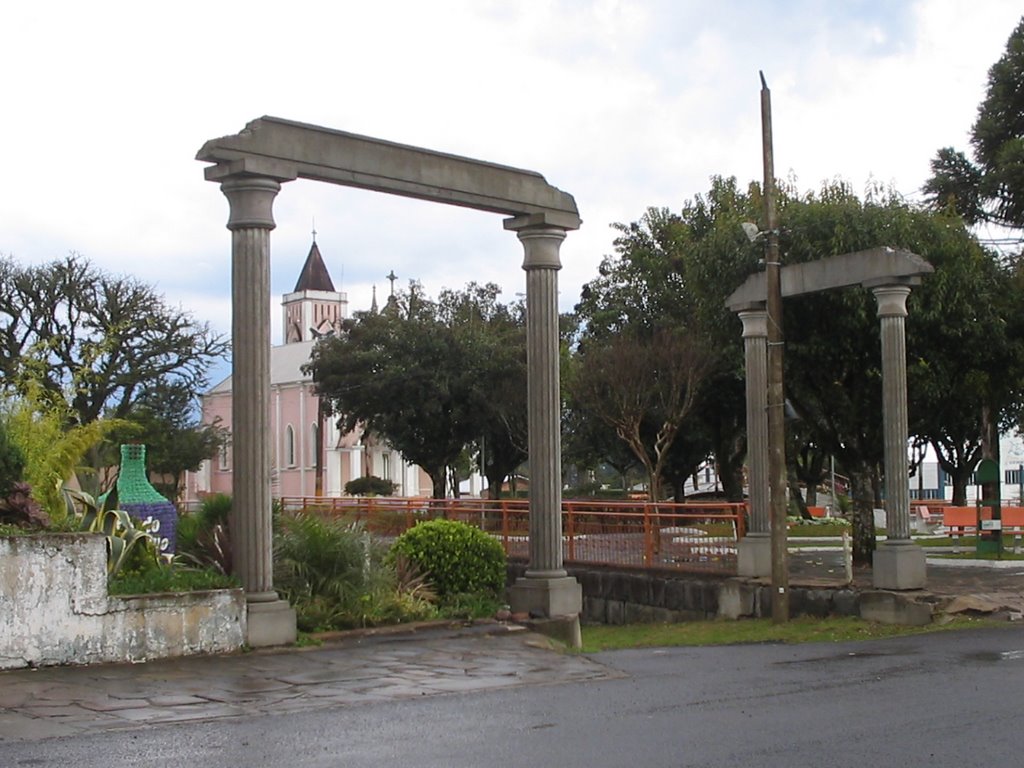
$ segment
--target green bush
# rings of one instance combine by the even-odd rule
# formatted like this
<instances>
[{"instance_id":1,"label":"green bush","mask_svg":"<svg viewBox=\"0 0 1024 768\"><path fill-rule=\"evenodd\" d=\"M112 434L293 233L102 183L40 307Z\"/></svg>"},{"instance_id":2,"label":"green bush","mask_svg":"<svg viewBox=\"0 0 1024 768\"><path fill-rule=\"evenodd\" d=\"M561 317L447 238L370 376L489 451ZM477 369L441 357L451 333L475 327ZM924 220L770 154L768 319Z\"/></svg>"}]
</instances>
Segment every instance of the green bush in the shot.
<instances>
[{"instance_id":1,"label":"green bush","mask_svg":"<svg viewBox=\"0 0 1024 768\"><path fill-rule=\"evenodd\" d=\"M13 490L14 484L23 479L24 466L25 462L23 453L9 436L4 417L0 417L0 500L7 498Z\"/></svg>"},{"instance_id":2,"label":"green bush","mask_svg":"<svg viewBox=\"0 0 1024 768\"><path fill-rule=\"evenodd\" d=\"M238 580L215 571L187 568L176 565L157 564L153 568L147 564L139 569L130 568L122 571L108 580L108 590L110 594L126 595L131 594L149 594L171 592L185 592L238 587Z\"/></svg>"},{"instance_id":3,"label":"green bush","mask_svg":"<svg viewBox=\"0 0 1024 768\"><path fill-rule=\"evenodd\" d=\"M391 547L392 557L405 557L419 568L442 601L447 600L464 593L484 593L498 595L504 589L506 578L506 558L500 542L478 529L461 522L440 519L421 523L401 535Z\"/></svg>"},{"instance_id":4,"label":"green bush","mask_svg":"<svg viewBox=\"0 0 1024 768\"><path fill-rule=\"evenodd\" d=\"M282 516L275 539L274 556L274 584L296 609L299 629L307 632L398 623L434 617L437 613L431 601L432 595L413 579L399 579L395 563L384 561L385 549L373 540L360 526L306 512Z\"/></svg>"},{"instance_id":5,"label":"green bush","mask_svg":"<svg viewBox=\"0 0 1024 768\"><path fill-rule=\"evenodd\" d=\"M345 484L344 489L346 494L354 496L389 496L395 493L396 487L394 482L370 475L352 480Z\"/></svg>"},{"instance_id":6,"label":"green bush","mask_svg":"<svg viewBox=\"0 0 1024 768\"><path fill-rule=\"evenodd\" d=\"M228 519L232 506L232 496L221 493L217 493L203 499L198 514L205 528L206 527L212 527L217 524L224 525L228 525Z\"/></svg>"}]
</instances>

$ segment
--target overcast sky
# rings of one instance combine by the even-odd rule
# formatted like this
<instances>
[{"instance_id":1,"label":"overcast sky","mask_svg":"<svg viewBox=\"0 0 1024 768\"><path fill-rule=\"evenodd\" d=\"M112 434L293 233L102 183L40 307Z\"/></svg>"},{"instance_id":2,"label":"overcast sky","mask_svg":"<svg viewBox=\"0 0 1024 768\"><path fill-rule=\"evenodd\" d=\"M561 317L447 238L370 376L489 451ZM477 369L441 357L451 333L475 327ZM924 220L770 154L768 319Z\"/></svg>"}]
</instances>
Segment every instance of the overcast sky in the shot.
<instances>
[{"instance_id":1,"label":"overcast sky","mask_svg":"<svg viewBox=\"0 0 1024 768\"><path fill-rule=\"evenodd\" d=\"M193 157L207 139L239 132L251 118L272 115L537 171L553 185L574 195L585 224L562 245L561 308L570 310L603 256L612 252L613 222L633 222L651 205L679 210L684 201L708 190L711 175L734 175L743 183L761 177L758 69L772 88L776 172L806 190L838 176L860 191L877 180L916 200L937 148L952 145L965 149L990 68L1022 14L1019 0L804 0L689 2L682 0L371 0L142 3L27 0L6 5L0 30L4 115L0 128L4 192L0 209L0 252L25 262L43 262L76 251L108 271L134 274L221 332L230 330L230 247L226 200ZM374 283L383 298L389 272L422 282L430 294L474 280L501 284L507 301L524 290L521 246L496 215L303 181L287 183L276 201L272 253L274 341L280 341L279 296L293 288L316 226L317 240L337 287L349 293L350 311L367 308Z\"/></svg>"}]
</instances>

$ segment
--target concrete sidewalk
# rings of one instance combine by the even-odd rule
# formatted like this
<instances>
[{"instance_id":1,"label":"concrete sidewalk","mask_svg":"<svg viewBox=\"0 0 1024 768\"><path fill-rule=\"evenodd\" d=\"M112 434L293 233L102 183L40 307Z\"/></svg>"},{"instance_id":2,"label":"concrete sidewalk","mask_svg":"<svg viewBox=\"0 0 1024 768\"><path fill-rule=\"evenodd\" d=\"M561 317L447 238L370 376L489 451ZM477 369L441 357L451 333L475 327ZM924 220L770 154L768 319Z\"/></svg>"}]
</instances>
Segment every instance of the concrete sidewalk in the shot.
<instances>
[{"instance_id":1,"label":"concrete sidewalk","mask_svg":"<svg viewBox=\"0 0 1024 768\"><path fill-rule=\"evenodd\" d=\"M225 656L181 658L144 663L15 670L0 672L0 742L43 739L105 729L129 729L164 723L204 720L355 705L368 702L535 684L547 684L615 677L620 675L585 657L561 652L548 639L515 625L484 623L471 625L426 626L395 632L346 634L315 648L270 650Z\"/></svg>"}]
</instances>

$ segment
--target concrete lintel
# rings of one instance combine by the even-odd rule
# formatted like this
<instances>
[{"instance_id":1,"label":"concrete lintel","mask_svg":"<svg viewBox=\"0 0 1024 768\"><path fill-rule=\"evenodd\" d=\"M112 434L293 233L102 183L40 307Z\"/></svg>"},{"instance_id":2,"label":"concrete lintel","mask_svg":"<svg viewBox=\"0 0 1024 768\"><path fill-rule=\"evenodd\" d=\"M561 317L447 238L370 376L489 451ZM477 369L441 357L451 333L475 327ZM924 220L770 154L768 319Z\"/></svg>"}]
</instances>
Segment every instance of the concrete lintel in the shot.
<instances>
[{"instance_id":1,"label":"concrete lintel","mask_svg":"<svg viewBox=\"0 0 1024 768\"><path fill-rule=\"evenodd\" d=\"M918 277L934 272L932 265L921 257L909 251L884 246L857 252L844 254L809 262L784 266L780 272L783 297L799 296L849 286L905 283L906 279ZM765 274L760 272L752 275L727 298L725 306L734 311L745 309L750 303L766 301L767 292Z\"/></svg>"},{"instance_id":2,"label":"concrete lintel","mask_svg":"<svg viewBox=\"0 0 1024 768\"><path fill-rule=\"evenodd\" d=\"M574 213L554 212L536 212L505 219L503 223L505 229L509 231L519 231L530 228L554 228L568 230L574 230L579 228L582 222L578 215Z\"/></svg>"},{"instance_id":3,"label":"concrete lintel","mask_svg":"<svg viewBox=\"0 0 1024 768\"><path fill-rule=\"evenodd\" d=\"M239 134L208 140L198 152L197 159L221 165L239 160L276 161L291 165L299 177L515 216L536 213L553 213L576 218L578 227L578 210L572 196L552 186L538 173L279 118L266 116L250 121Z\"/></svg>"},{"instance_id":4,"label":"concrete lintel","mask_svg":"<svg viewBox=\"0 0 1024 768\"><path fill-rule=\"evenodd\" d=\"M265 177L281 182L290 181L297 178L297 170L293 164L268 158L242 157L229 161L221 162L216 165L204 169L204 175L207 181L224 181L231 178L240 177Z\"/></svg>"}]
</instances>

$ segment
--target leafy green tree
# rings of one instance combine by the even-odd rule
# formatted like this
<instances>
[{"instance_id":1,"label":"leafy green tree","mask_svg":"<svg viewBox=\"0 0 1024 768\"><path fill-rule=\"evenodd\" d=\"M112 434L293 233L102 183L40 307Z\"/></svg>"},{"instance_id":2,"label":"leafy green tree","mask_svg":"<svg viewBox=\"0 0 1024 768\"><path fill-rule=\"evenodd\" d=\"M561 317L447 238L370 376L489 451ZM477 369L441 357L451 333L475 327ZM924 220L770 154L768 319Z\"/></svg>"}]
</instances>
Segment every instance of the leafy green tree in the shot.
<instances>
[{"instance_id":1,"label":"leafy green tree","mask_svg":"<svg viewBox=\"0 0 1024 768\"><path fill-rule=\"evenodd\" d=\"M432 480L434 498L444 498L448 467L474 436L464 409L468 398L469 378L451 330L438 320L436 304L428 300L414 283L408 292L395 293L381 313L361 313L344 323L339 335L322 338L315 347L308 367L318 390L344 431L359 429L382 437L412 462L424 468Z\"/></svg>"},{"instance_id":2,"label":"leafy green tree","mask_svg":"<svg viewBox=\"0 0 1024 768\"><path fill-rule=\"evenodd\" d=\"M485 446L484 468L494 492L525 455L525 350L521 313L498 303L498 286L470 284L463 292L445 291L436 303L427 298L416 284L395 296L380 314L364 313L345 323L340 335L323 339L315 348L308 369L343 429L360 429L377 434L430 474L435 498L444 498L449 469L459 467L465 448Z\"/></svg>"},{"instance_id":3,"label":"leafy green tree","mask_svg":"<svg viewBox=\"0 0 1024 768\"><path fill-rule=\"evenodd\" d=\"M229 345L205 324L196 322L188 313L171 306L150 287L131 277L113 276L99 270L75 253L64 259L37 266L20 265L10 257L0 258L0 373L5 388L17 388L24 379L26 361L35 361L41 368L32 376L51 397L65 397L72 420L85 425L105 415L124 418L145 389L159 383L181 385L195 394L205 386L210 365L224 356Z\"/></svg>"},{"instance_id":4,"label":"leafy green tree","mask_svg":"<svg viewBox=\"0 0 1024 768\"><path fill-rule=\"evenodd\" d=\"M670 450L695 404L701 387L715 364L715 359L696 334L666 329L648 335L628 329L605 341L591 340L581 347L574 377L569 385L575 402L607 423L634 453L647 471L651 501L660 501L662 476L667 464ZM654 426L653 434L643 428L652 422Z\"/></svg>"},{"instance_id":5,"label":"leafy green tree","mask_svg":"<svg viewBox=\"0 0 1024 768\"><path fill-rule=\"evenodd\" d=\"M972 445L980 440L983 409L1001 424L1019 414L1021 367L1020 279L1019 268L1001 265L975 241L956 217L917 209L889 192L874 190L861 201L843 183L834 183L813 194L784 189L779 204L784 261L794 263L885 245L904 248L927 258L938 270L912 292L907 326L911 435L940 446L946 443L949 474L963 477L973 469ZM738 320L724 306L725 299L758 266L759 246L748 243L739 223L757 219L761 198L756 184L741 192L734 179L713 179L710 191L687 202L678 217L658 209L622 231L616 257L607 259L580 304L582 345L591 337L619 333L631 323L685 326L694 317L723 362L705 389L710 398L697 409L715 443L715 454L723 479L734 478L745 450L742 351ZM785 301L786 355L786 394L803 420L790 456L792 476L812 486L823 457L834 456L841 472L851 477L855 511L855 554L859 562L869 560L874 544L872 513L884 493L879 330L874 299L869 292L853 288Z\"/></svg>"},{"instance_id":6,"label":"leafy green tree","mask_svg":"<svg viewBox=\"0 0 1024 768\"><path fill-rule=\"evenodd\" d=\"M143 388L126 417L132 424L112 434L111 439L115 446L124 442L140 442L146 445L147 470L151 484L172 500L177 499L180 489L180 482L185 472L198 470L204 460L212 458L228 439L229 433L217 423L210 424L199 422L194 395L182 381L158 381ZM108 463L117 463L117 451L111 451L106 456Z\"/></svg>"},{"instance_id":7,"label":"leafy green tree","mask_svg":"<svg viewBox=\"0 0 1024 768\"><path fill-rule=\"evenodd\" d=\"M676 489L678 499L682 480L709 455L713 453L728 499L743 499L742 468L745 452L743 353L735 318L724 306L725 297L757 266L757 254L745 237L739 223L755 217L759 200L755 191L741 192L734 179L713 178L709 193L686 202L680 214L651 207L637 223L615 225L620 234L615 243L616 253L602 260L598 277L584 287L576 312L579 324L578 343L582 346L611 337L627 328L648 330L655 328L696 329L719 360L699 394L699 399L687 419L686 436L670 451L665 465L673 470L667 479Z\"/></svg>"},{"instance_id":8,"label":"leafy green tree","mask_svg":"<svg viewBox=\"0 0 1024 768\"><path fill-rule=\"evenodd\" d=\"M989 70L986 94L978 109L978 116L971 130L970 140L974 156L974 163L963 152L950 148L940 149L932 163L932 175L924 189L933 205L941 207L951 206L971 225L985 220L1014 228L1024 228L1024 17L1008 39L1004 54Z\"/></svg>"},{"instance_id":9,"label":"leafy green tree","mask_svg":"<svg viewBox=\"0 0 1024 768\"><path fill-rule=\"evenodd\" d=\"M462 291L444 290L438 298L439 315L452 330L474 378L472 411L479 424L479 434L473 439L480 471L488 481L488 491L491 498L499 499L502 484L527 458L527 378L525 324L525 309L521 302L506 306L499 301L500 289L496 284L480 285L471 282Z\"/></svg>"},{"instance_id":10,"label":"leafy green tree","mask_svg":"<svg viewBox=\"0 0 1024 768\"><path fill-rule=\"evenodd\" d=\"M953 477L966 478L975 465L971 447L981 439L980 415L985 408L997 415L1014 411L1021 363L1019 342L1006 333L1007 283L993 254L982 249L957 217L918 209L892 193L874 192L861 201L844 184L830 184L819 193L788 198L782 208L782 247L789 264L884 245L903 248L926 258L936 269L910 294L907 327L909 418L911 437L930 441ZM836 457L853 484L855 557L866 562L874 545L870 509L879 505L885 482L906 483L907 478L882 478L881 374L876 303L869 292L853 288L785 301L787 393L820 450Z\"/></svg>"}]
</instances>

